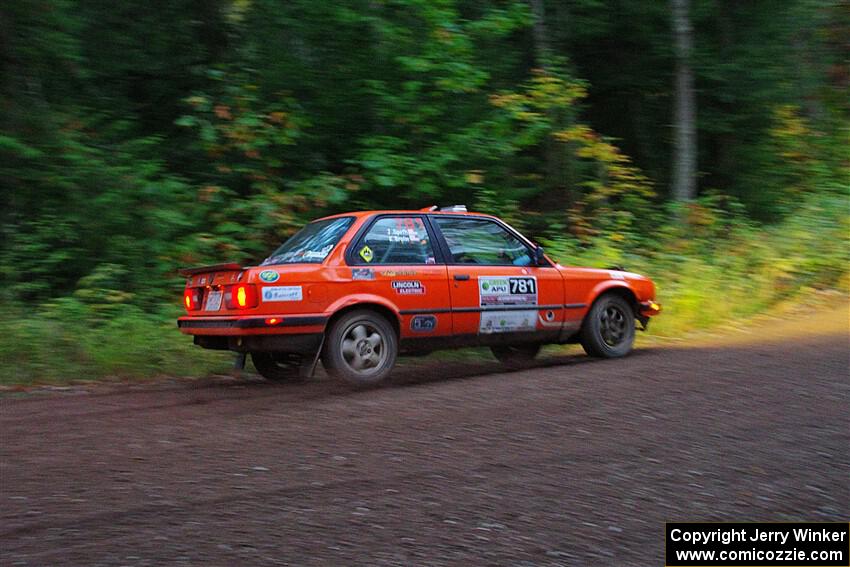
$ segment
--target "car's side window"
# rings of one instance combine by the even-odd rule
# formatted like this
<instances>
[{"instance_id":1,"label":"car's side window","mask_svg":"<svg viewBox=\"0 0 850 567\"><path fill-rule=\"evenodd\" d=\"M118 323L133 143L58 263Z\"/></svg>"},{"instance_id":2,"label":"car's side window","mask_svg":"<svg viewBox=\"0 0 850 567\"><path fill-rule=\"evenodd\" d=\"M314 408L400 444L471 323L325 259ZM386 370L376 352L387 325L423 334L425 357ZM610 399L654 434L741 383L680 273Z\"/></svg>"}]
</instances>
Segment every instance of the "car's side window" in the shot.
<instances>
[{"instance_id":1,"label":"car's side window","mask_svg":"<svg viewBox=\"0 0 850 567\"><path fill-rule=\"evenodd\" d=\"M436 263L434 251L422 217L384 217L377 220L360 239L355 247L354 254L357 264L432 264Z\"/></svg>"},{"instance_id":2,"label":"car's side window","mask_svg":"<svg viewBox=\"0 0 850 567\"><path fill-rule=\"evenodd\" d=\"M451 253L451 262L467 264L528 266L533 264L531 252L525 244L499 224L489 220L464 217L435 216L433 218L442 233Z\"/></svg>"}]
</instances>

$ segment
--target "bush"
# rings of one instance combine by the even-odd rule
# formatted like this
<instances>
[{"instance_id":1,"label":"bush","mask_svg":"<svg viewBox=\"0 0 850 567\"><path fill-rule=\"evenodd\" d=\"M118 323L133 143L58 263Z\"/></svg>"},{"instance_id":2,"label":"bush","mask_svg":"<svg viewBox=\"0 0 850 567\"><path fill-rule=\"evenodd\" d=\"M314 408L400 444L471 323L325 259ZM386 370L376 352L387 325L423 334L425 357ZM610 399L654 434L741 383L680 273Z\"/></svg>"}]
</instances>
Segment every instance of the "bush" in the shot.
<instances>
[{"instance_id":1,"label":"bush","mask_svg":"<svg viewBox=\"0 0 850 567\"><path fill-rule=\"evenodd\" d=\"M36 382L73 382L109 378L144 378L164 375L173 376L202 375L226 370L232 359L227 353L203 350L193 345L191 339L179 334L174 323L180 309L167 307L156 313L146 313L129 304L117 306L107 314L74 298L64 298L40 307L32 312L5 311L0 323L7 331L5 340L0 343L0 358L7 362L9 370L0 376L0 384L24 384Z\"/></svg>"},{"instance_id":2,"label":"bush","mask_svg":"<svg viewBox=\"0 0 850 567\"><path fill-rule=\"evenodd\" d=\"M581 245L578 240L562 237L542 240L548 252L564 264L605 267L618 265L653 278L657 285L659 299L666 312L652 324L651 333L667 336L678 335L689 330L707 328L725 321L747 317L763 311L783 300L809 290L845 287L850 247L850 217L846 212L847 189L837 189L810 197L796 212L778 225L766 227L755 224L744 216L739 205L725 198L709 197L687 207L685 211L667 210L665 216L679 219L643 236L628 223L622 223L620 229L591 240L590 245Z\"/></svg>"}]
</instances>

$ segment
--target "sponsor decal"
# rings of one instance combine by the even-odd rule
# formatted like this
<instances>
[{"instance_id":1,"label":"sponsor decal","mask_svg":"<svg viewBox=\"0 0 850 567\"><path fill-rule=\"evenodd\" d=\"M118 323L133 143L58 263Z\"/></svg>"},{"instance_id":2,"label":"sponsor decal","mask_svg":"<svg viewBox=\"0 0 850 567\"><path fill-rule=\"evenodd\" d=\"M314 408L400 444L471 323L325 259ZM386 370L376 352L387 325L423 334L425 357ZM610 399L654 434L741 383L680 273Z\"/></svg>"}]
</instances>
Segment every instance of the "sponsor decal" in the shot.
<instances>
[{"instance_id":1,"label":"sponsor decal","mask_svg":"<svg viewBox=\"0 0 850 567\"><path fill-rule=\"evenodd\" d=\"M363 260L367 262L371 262L374 256L372 249L367 245L362 247L359 254Z\"/></svg>"},{"instance_id":2,"label":"sponsor decal","mask_svg":"<svg viewBox=\"0 0 850 567\"><path fill-rule=\"evenodd\" d=\"M410 328L412 332L428 333L432 332L436 329L437 323L437 318L433 315L418 315L411 318Z\"/></svg>"},{"instance_id":3,"label":"sponsor decal","mask_svg":"<svg viewBox=\"0 0 850 567\"><path fill-rule=\"evenodd\" d=\"M513 332L532 332L536 330L537 316L537 311L531 310L523 310L521 311L487 311L481 312L480 320L479 333L484 334L506 333Z\"/></svg>"},{"instance_id":4,"label":"sponsor decal","mask_svg":"<svg viewBox=\"0 0 850 567\"><path fill-rule=\"evenodd\" d=\"M386 228L387 240L391 243L408 244L414 244L427 245L427 233L422 219L418 218L402 218L400 217L395 219L395 226Z\"/></svg>"},{"instance_id":5,"label":"sponsor decal","mask_svg":"<svg viewBox=\"0 0 850 567\"><path fill-rule=\"evenodd\" d=\"M613 279L624 280L625 278L624 274L622 272L618 271L610 271L609 273L611 278Z\"/></svg>"},{"instance_id":6,"label":"sponsor decal","mask_svg":"<svg viewBox=\"0 0 850 567\"><path fill-rule=\"evenodd\" d=\"M479 277L479 294L481 306L516 305L537 305L538 297L536 277L532 276L501 276L491 277Z\"/></svg>"},{"instance_id":7,"label":"sponsor decal","mask_svg":"<svg viewBox=\"0 0 850 567\"><path fill-rule=\"evenodd\" d=\"M259 273L259 279L264 282L271 283L277 281L279 278L279 273L273 270L265 270Z\"/></svg>"},{"instance_id":8,"label":"sponsor decal","mask_svg":"<svg viewBox=\"0 0 850 567\"><path fill-rule=\"evenodd\" d=\"M379 272L381 276L390 277L396 277L413 276L418 273L414 270L386 270Z\"/></svg>"},{"instance_id":9,"label":"sponsor decal","mask_svg":"<svg viewBox=\"0 0 850 567\"><path fill-rule=\"evenodd\" d=\"M269 302L302 301L303 297L302 286L268 286L262 288L262 301Z\"/></svg>"},{"instance_id":10,"label":"sponsor decal","mask_svg":"<svg viewBox=\"0 0 850 567\"><path fill-rule=\"evenodd\" d=\"M410 244L419 240L414 229L403 228L399 229L393 229L387 228L387 237L389 242L393 243Z\"/></svg>"},{"instance_id":11,"label":"sponsor decal","mask_svg":"<svg viewBox=\"0 0 850 567\"><path fill-rule=\"evenodd\" d=\"M374 280L375 278L374 271L369 268L352 268L352 280Z\"/></svg>"},{"instance_id":12,"label":"sponsor decal","mask_svg":"<svg viewBox=\"0 0 850 567\"><path fill-rule=\"evenodd\" d=\"M398 294L405 295L421 295L425 293L425 288L420 281L414 280L397 280L391 282L393 288Z\"/></svg>"},{"instance_id":13,"label":"sponsor decal","mask_svg":"<svg viewBox=\"0 0 850 567\"><path fill-rule=\"evenodd\" d=\"M303 259L308 260L322 260L330 253L333 248L333 245L328 245L317 251L313 250L304 252Z\"/></svg>"}]
</instances>

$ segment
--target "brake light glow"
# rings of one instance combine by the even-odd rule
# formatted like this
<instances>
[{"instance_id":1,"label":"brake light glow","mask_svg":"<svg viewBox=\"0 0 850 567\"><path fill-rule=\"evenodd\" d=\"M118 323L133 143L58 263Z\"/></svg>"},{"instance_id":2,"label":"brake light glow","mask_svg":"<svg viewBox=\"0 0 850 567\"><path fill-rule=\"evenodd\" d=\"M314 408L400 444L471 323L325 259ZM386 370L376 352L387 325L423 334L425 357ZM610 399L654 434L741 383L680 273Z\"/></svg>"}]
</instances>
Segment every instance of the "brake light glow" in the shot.
<instances>
[{"instance_id":1,"label":"brake light glow","mask_svg":"<svg viewBox=\"0 0 850 567\"><path fill-rule=\"evenodd\" d=\"M256 285L251 284L240 284L228 286L225 291L225 301L228 309L248 309L258 306L258 297Z\"/></svg>"},{"instance_id":2,"label":"brake light glow","mask_svg":"<svg viewBox=\"0 0 850 567\"><path fill-rule=\"evenodd\" d=\"M201 303L201 290L198 288L186 288L184 291L184 304L187 311L194 311L200 309Z\"/></svg>"}]
</instances>

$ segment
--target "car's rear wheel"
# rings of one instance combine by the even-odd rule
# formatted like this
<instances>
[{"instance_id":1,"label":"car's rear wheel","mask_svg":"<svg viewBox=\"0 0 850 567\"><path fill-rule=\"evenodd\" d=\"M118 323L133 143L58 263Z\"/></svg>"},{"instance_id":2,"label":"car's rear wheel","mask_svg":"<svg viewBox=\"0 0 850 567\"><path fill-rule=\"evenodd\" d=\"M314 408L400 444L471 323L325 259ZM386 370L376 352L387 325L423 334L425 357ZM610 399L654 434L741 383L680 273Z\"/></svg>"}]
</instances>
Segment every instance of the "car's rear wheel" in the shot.
<instances>
[{"instance_id":1,"label":"car's rear wheel","mask_svg":"<svg viewBox=\"0 0 850 567\"><path fill-rule=\"evenodd\" d=\"M252 361L259 374L268 380L278 382L294 382L303 379L300 372L300 368L302 363L302 359L301 355L279 353L257 352L253 352L251 356Z\"/></svg>"},{"instance_id":2,"label":"car's rear wheel","mask_svg":"<svg viewBox=\"0 0 850 567\"><path fill-rule=\"evenodd\" d=\"M632 350L635 334L635 315L631 306L621 295L607 294L601 297L594 303L586 317L580 333L580 341L586 353L592 357L613 358L625 356Z\"/></svg>"},{"instance_id":3,"label":"car's rear wheel","mask_svg":"<svg viewBox=\"0 0 850 567\"><path fill-rule=\"evenodd\" d=\"M527 345L501 345L491 347L491 351L497 360L509 368L521 368L530 364L540 351L542 345L536 344L529 344Z\"/></svg>"},{"instance_id":4,"label":"car's rear wheel","mask_svg":"<svg viewBox=\"0 0 850 567\"><path fill-rule=\"evenodd\" d=\"M398 340L394 329L386 318L371 310L357 310L345 314L334 323L326 339L322 356L323 364L330 374L354 384L363 386L376 384L385 379L392 369L398 353Z\"/></svg>"}]
</instances>

